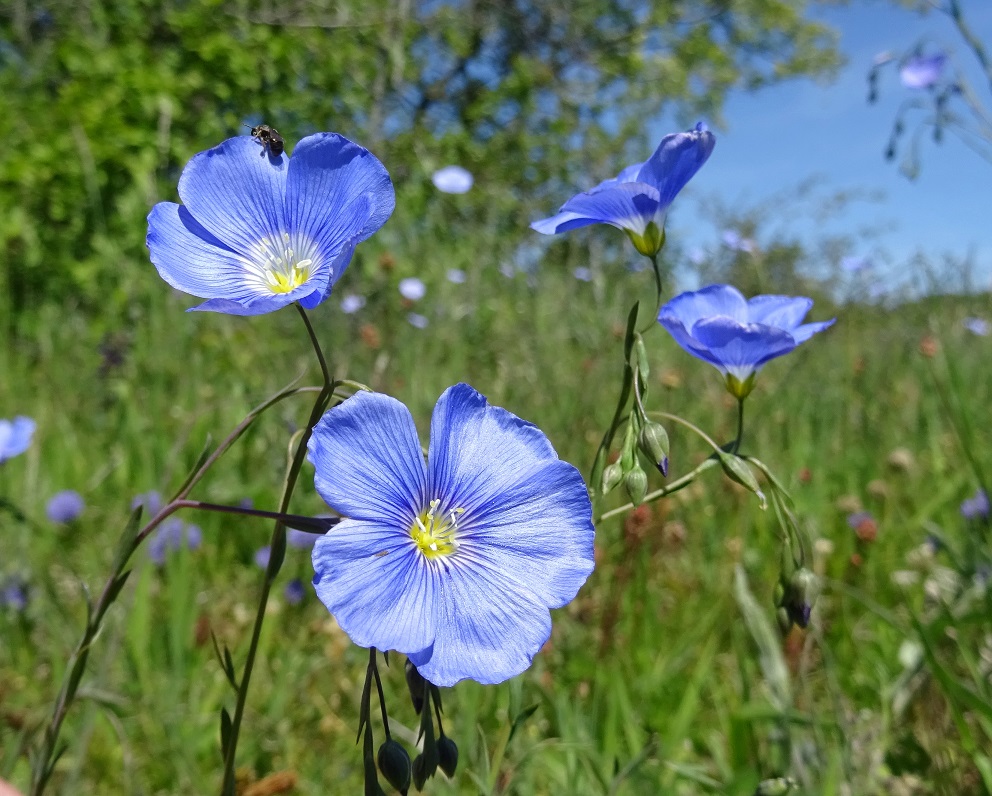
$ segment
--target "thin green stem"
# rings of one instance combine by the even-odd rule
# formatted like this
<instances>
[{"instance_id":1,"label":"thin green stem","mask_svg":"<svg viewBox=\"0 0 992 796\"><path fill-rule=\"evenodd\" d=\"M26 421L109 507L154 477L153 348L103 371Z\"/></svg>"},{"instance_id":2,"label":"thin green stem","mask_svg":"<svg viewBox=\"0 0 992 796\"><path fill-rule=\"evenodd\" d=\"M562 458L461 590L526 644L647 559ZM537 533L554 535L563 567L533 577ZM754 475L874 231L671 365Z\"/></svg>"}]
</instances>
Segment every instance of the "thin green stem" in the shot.
<instances>
[{"instance_id":1,"label":"thin green stem","mask_svg":"<svg viewBox=\"0 0 992 796\"><path fill-rule=\"evenodd\" d=\"M391 736L389 728L386 704L380 676L378 669L376 657L376 647L370 648L370 661L369 666L374 677L380 709L386 740L390 740Z\"/></svg>"},{"instance_id":2,"label":"thin green stem","mask_svg":"<svg viewBox=\"0 0 992 796\"><path fill-rule=\"evenodd\" d=\"M270 545L271 554L264 576L258 606L241 678L224 761L224 772L221 796L235 796L235 764L238 739L268 600L271 588L281 568L285 554L286 538L285 531L286 527L282 520L275 520ZM297 305L321 368L324 384L314 404L304 432L300 437L285 482L279 509L280 514L286 513L293 494L304 459L313 428L322 416L337 386L330 379L329 370L312 326L303 308Z\"/></svg>"},{"instance_id":3,"label":"thin green stem","mask_svg":"<svg viewBox=\"0 0 992 796\"><path fill-rule=\"evenodd\" d=\"M641 502L642 504L652 502L685 488L706 470L718 464L718 460L714 458L708 458L690 472L660 489L647 494ZM628 503L622 506L603 513L596 521L596 525L611 518L622 514L635 508L634 503Z\"/></svg>"},{"instance_id":4,"label":"thin green stem","mask_svg":"<svg viewBox=\"0 0 992 796\"><path fill-rule=\"evenodd\" d=\"M744 421L744 400L740 398L738 400L738 414L737 433L730 452L735 455L737 454L743 437Z\"/></svg>"}]
</instances>

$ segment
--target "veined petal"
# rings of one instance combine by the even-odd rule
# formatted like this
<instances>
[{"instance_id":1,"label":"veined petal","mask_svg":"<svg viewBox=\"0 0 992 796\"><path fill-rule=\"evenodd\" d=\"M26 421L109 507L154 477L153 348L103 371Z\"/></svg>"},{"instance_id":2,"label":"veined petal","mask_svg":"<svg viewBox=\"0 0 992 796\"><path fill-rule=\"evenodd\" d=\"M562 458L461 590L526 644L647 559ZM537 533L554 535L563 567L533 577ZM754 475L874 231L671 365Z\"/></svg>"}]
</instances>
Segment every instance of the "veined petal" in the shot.
<instances>
[{"instance_id":1,"label":"veined petal","mask_svg":"<svg viewBox=\"0 0 992 796\"><path fill-rule=\"evenodd\" d=\"M692 338L707 349L712 357L718 360L722 371L743 380L770 359L783 355L793 350L798 344L789 332L760 324L739 324L725 317L716 317L698 321L691 330Z\"/></svg>"},{"instance_id":2,"label":"veined petal","mask_svg":"<svg viewBox=\"0 0 992 796\"><path fill-rule=\"evenodd\" d=\"M436 636L433 646L408 656L428 682L444 687L450 686L463 679L470 678L486 685L502 682L524 671L551 634L550 611L528 588L506 573L482 567L450 567L444 574L443 598L437 607Z\"/></svg>"},{"instance_id":3,"label":"veined petal","mask_svg":"<svg viewBox=\"0 0 992 796\"><path fill-rule=\"evenodd\" d=\"M186 293L203 298L223 297L237 303L246 302L260 294L257 288L245 279L245 268L241 257L226 246L194 219L187 208L173 203L163 202L155 205L149 215L146 243L150 252L150 258L162 278L173 287Z\"/></svg>"},{"instance_id":4,"label":"veined petal","mask_svg":"<svg viewBox=\"0 0 992 796\"><path fill-rule=\"evenodd\" d=\"M725 370L719 357L711 352L707 347L694 339L690 332L680 320L672 315L660 315L658 319L679 345L687 352L715 366L725 373Z\"/></svg>"},{"instance_id":5,"label":"veined petal","mask_svg":"<svg viewBox=\"0 0 992 796\"><path fill-rule=\"evenodd\" d=\"M443 495L448 505L466 508L485 502L516 482L521 472L529 471L542 462L559 459L546 436L535 426L498 407L490 406L485 397L468 385L463 383L449 387L440 397L432 414L429 459L429 490L431 497Z\"/></svg>"},{"instance_id":6,"label":"veined petal","mask_svg":"<svg viewBox=\"0 0 992 796\"><path fill-rule=\"evenodd\" d=\"M360 392L325 413L315 427L308 445L308 458L316 469L315 482L317 490L330 507L345 516L409 530L418 513L426 507L426 469L412 416L402 403L384 394Z\"/></svg>"},{"instance_id":7,"label":"veined petal","mask_svg":"<svg viewBox=\"0 0 992 796\"><path fill-rule=\"evenodd\" d=\"M836 318L821 322L817 322L801 325L792 331L792 335L795 340L797 345L807 340L815 334L828 328L835 323Z\"/></svg>"},{"instance_id":8,"label":"veined petal","mask_svg":"<svg viewBox=\"0 0 992 796\"><path fill-rule=\"evenodd\" d=\"M637 181L653 185L659 192L658 200L662 207L667 208L681 190L697 172L710 156L715 145L715 138L711 132L701 129L698 124L696 129L665 136L652 156L644 164L637 176Z\"/></svg>"},{"instance_id":9,"label":"veined petal","mask_svg":"<svg viewBox=\"0 0 992 796\"><path fill-rule=\"evenodd\" d=\"M555 234L595 223L604 223L642 235L653 220L659 228L664 227L664 215L667 206L660 203L657 189L642 182L626 182L599 188L595 191L578 194L567 201L556 216L531 223L531 228L543 234Z\"/></svg>"},{"instance_id":10,"label":"veined petal","mask_svg":"<svg viewBox=\"0 0 992 796\"><path fill-rule=\"evenodd\" d=\"M280 241L288 228L284 210L289 159L283 154L276 158L268 154L250 136L240 136L224 141L218 146L194 156L183 170L178 186L179 196L193 217L214 236L232 250L246 255L255 250L260 241Z\"/></svg>"},{"instance_id":11,"label":"veined petal","mask_svg":"<svg viewBox=\"0 0 992 796\"><path fill-rule=\"evenodd\" d=\"M481 490L465 503L466 510L459 518L458 548L452 560L454 566L485 567L494 572L511 573L516 580L524 584L548 608L558 608L572 600L594 567L594 529L587 489L580 473L571 464L558 460L546 460L533 467L516 473L516 483L500 482L500 491Z\"/></svg>"},{"instance_id":12,"label":"veined petal","mask_svg":"<svg viewBox=\"0 0 992 796\"><path fill-rule=\"evenodd\" d=\"M748 320L753 323L759 323L788 330L797 328L813 305L813 300L805 297L796 297L776 295L762 295L754 297L748 301Z\"/></svg>"},{"instance_id":13,"label":"veined petal","mask_svg":"<svg viewBox=\"0 0 992 796\"><path fill-rule=\"evenodd\" d=\"M345 520L316 541L312 555L315 574L313 581L318 596L355 644L408 654L422 651L434 641L438 617L434 611L442 587L438 572L427 565L408 532L391 526L355 520Z\"/></svg>"},{"instance_id":14,"label":"veined petal","mask_svg":"<svg viewBox=\"0 0 992 796\"><path fill-rule=\"evenodd\" d=\"M335 133L319 133L302 139L297 145L290 160L286 188L286 200L290 231L314 242L324 255L337 254L343 247L363 241L380 228L390 216L395 206L395 195L389 175L380 161L366 149ZM332 284L340 274L336 272L331 279Z\"/></svg>"}]
</instances>

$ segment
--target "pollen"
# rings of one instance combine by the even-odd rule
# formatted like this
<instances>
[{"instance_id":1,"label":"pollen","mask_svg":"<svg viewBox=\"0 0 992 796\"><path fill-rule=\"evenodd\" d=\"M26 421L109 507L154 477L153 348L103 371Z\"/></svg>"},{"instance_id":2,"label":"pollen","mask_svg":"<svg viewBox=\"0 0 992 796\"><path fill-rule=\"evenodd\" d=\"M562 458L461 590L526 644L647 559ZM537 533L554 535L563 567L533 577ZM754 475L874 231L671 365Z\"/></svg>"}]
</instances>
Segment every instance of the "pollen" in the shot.
<instances>
[{"instance_id":1,"label":"pollen","mask_svg":"<svg viewBox=\"0 0 992 796\"><path fill-rule=\"evenodd\" d=\"M412 538L422 553L429 559L434 559L455 553L458 548L458 518L464 511L464 507L441 512L439 499L435 499L430 502L429 507L418 516L411 527L410 532Z\"/></svg>"},{"instance_id":2,"label":"pollen","mask_svg":"<svg viewBox=\"0 0 992 796\"><path fill-rule=\"evenodd\" d=\"M262 239L253 248L250 258L246 258L246 266L251 279L263 290L275 294L286 294L307 282L314 270L315 257L309 242L295 239L288 233L283 233L280 237Z\"/></svg>"}]
</instances>

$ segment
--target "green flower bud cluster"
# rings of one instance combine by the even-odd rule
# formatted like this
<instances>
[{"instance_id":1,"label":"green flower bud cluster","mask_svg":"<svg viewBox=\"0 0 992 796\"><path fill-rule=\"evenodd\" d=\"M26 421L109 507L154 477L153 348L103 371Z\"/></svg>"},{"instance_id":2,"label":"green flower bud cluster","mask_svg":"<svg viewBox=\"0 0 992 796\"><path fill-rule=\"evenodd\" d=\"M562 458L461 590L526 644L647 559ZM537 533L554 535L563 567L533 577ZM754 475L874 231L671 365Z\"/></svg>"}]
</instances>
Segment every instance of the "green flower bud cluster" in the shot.
<instances>
[{"instance_id":1,"label":"green flower bud cluster","mask_svg":"<svg viewBox=\"0 0 992 796\"><path fill-rule=\"evenodd\" d=\"M783 571L775 590L776 615L781 631L786 634L794 624L804 629L808 626L813 608L821 588L819 578L811 571L803 566L787 574Z\"/></svg>"}]
</instances>

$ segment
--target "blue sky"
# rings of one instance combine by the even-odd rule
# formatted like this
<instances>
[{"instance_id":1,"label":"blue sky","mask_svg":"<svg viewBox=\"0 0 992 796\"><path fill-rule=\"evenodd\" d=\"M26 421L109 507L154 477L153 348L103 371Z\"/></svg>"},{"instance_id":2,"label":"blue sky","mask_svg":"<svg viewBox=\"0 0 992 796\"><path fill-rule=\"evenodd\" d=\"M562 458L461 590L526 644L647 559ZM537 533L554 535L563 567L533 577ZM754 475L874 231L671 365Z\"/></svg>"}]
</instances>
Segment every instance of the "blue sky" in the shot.
<instances>
[{"instance_id":1,"label":"blue sky","mask_svg":"<svg viewBox=\"0 0 992 796\"><path fill-rule=\"evenodd\" d=\"M918 250L938 260L945 253L974 256L977 287L992 289L992 166L951 134L938 146L926 135L921 148L921 173L911 182L883 157L898 106L911 92L900 85L894 64L881 72L879 103L868 105L866 75L876 54L884 50L903 52L922 39L947 51L989 105L992 100L971 56L944 14L932 12L925 17L884 3L862 2L852 6L820 9L815 16L841 31L840 46L848 62L831 82L795 81L753 93L739 93L729 97L714 154L673 208L668 231L689 246L716 247L720 228L707 208L714 200L729 208L749 208L796 187L804 179L815 177L816 194L824 197L839 190L878 193L878 201L853 201L840 216L826 221L810 219L812 205L803 203L795 213L781 206L766 232L801 238L811 243L824 234L850 234L858 238L849 254L872 256L880 272L900 279L900 267ZM992 49L992 1L962 0L965 15L976 34Z\"/></svg>"}]
</instances>

